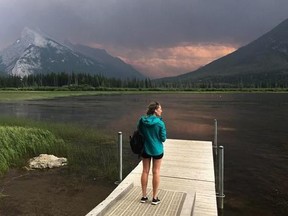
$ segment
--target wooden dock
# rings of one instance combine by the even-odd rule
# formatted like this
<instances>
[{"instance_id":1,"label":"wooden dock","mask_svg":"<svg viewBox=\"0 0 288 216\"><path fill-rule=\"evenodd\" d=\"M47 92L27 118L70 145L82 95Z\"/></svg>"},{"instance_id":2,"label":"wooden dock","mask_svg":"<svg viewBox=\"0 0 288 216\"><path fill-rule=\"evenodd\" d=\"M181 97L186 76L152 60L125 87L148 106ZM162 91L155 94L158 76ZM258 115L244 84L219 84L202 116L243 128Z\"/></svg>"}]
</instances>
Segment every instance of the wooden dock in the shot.
<instances>
[{"instance_id":1,"label":"wooden dock","mask_svg":"<svg viewBox=\"0 0 288 216\"><path fill-rule=\"evenodd\" d=\"M178 140L174 139L168 139L164 144L165 148L165 152L161 168L161 181L159 189L159 196L161 203L155 207L149 203L140 203L141 193L141 185L140 180L142 169L141 161L136 168L128 175L106 199L89 212L86 216L107 215L113 215L117 216L124 215L178 215L184 216L188 215L199 216L217 216L217 210L214 171L212 148L212 142L204 141ZM148 187L149 191L148 196L151 200L152 174L150 174Z\"/></svg>"}]
</instances>

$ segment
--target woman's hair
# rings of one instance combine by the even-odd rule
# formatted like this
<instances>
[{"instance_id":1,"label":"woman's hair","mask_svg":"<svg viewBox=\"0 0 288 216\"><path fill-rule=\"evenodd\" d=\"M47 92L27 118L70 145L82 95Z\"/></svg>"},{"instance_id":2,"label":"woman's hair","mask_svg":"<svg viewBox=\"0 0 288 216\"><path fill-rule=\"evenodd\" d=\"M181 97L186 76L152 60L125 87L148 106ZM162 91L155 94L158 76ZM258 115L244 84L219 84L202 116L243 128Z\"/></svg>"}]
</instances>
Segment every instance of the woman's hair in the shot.
<instances>
[{"instance_id":1,"label":"woman's hair","mask_svg":"<svg viewBox=\"0 0 288 216\"><path fill-rule=\"evenodd\" d=\"M160 105L161 104L155 101L153 102L151 102L148 107L147 112L146 114L148 115L152 115L156 112L154 111L159 108Z\"/></svg>"}]
</instances>

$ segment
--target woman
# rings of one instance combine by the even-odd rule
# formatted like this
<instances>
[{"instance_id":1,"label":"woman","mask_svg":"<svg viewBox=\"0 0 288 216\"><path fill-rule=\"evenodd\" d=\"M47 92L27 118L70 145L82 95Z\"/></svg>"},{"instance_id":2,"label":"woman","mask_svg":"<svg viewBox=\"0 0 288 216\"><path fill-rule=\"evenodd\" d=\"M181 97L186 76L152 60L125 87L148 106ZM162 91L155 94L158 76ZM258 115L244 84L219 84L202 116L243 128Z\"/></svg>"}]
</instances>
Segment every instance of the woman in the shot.
<instances>
[{"instance_id":1,"label":"woman","mask_svg":"<svg viewBox=\"0 0 288 216\"><path fill-rule=\"evenodd\" d=\"M153 176L152 183L153 191L152 204L156 205L160 203L158 196L158 189L160 181L160 168L164 152L163 149L163 143L166 139L166 129L165 124L162 120L161 116L162 112L162 108L159 102L153 102L148 105L147 115L140 118L138 125L139 129L144 136L145 137L144 150L142 157L143 170L141 175L142 195L141 202L144 203L148 200L147 193L147 189L148 179L151 162L152 159L153 165L152 170Z\"/></svg>"}]
</instances>

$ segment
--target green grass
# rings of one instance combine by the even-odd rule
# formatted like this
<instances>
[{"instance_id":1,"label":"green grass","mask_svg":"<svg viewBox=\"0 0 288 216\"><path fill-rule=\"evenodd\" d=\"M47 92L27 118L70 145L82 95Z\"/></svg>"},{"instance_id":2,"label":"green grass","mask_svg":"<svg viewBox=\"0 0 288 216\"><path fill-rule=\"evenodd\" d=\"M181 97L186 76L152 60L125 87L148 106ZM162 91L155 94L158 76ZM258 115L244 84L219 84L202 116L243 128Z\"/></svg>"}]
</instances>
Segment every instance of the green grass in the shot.
<instances>
[{"instance_id":1,"label":"green grass","mask_svg":"<svg viewBox=\"0 0 288 216\"><path fill-rule=\"evenodd\" d=\"M101 95L123 94L143 94L164 93L172 93L177 92L181 93L180 91L174 91L176 90L171 91L159 90L153 90L129 89L131 90L123 89L109 89L111 90L91 91L59 91L61 90L53 91L26 91L12 90L0 90L0 101L2 102L6 102L26 100L27 100L50 99L60 97L78 96ZM182 91L182 93L185 93L185 92Z\"/></svg>"},{"instance_id":2,"label":"green grass","mask_svg":"<svg viewBox=\"0 0 288 216\"><path fill-rule=\"evenodd\" d=\"M77 96L86 95L94 95L113 94L117 94L117 92L107 92L87 91L20 91L12 90L8 91L8 90L3 91L4 90L0 91L0 101L9 101L28 100L47 99L59 97Z\"/></svg>"},{"instance_id":3,"label":"green grass","mask_svg":"<svg viewBox=\"0 0 288 216\"><path fill-rule=\"evenodd\" d=\"M11 167L16 167L23 164L23 160L24 160L42 153L61 155L66 155L67 148L63 140L56 138L52 133L47 130L40 129L34 128L27 128L15 126L0 126L0 173L4 173Z\"/></svg>"},{"instance_id":4,"label":"green grass","mask_svg":"<svg viewBox=\"0 0 288 216\"><path fill-rule=\"evenodd\" d=\"M59 157L68 157L68 168L70 173L74 174L113 179L116 180L118 166L116 142L117 137L105 134L105 132L89 128L84 128L76 125L34 121L28 119L12 117L0 117L0 162L0 175L4 173L10 168L24 166L28 159L32 157L37 156L41 153L46 153L53 154Z\"/></svg>"},{"instance_id":5,"label":"green grass","mask_svg":"<svg viewBox=\"0 0 288 216\"><path fill-rule=\"evenodd\" d=\"M274 93L281 92L288 92L288 89L284 88L247 88L223 89L219 88L211 89L207 88L202 89L198 88L196 89L129 89L115 89L96 91L62 91L58 90L50 91L31 91L7 90L0 90L0 102L10 101L29 100L46 99L50 99L60 97L78 96L89 95L100 95L123 94L155 94L153 93L162 94L181 94L186 93L184 94L201 93L259 93L276 92Z\"/></svg>"}]
</instances>

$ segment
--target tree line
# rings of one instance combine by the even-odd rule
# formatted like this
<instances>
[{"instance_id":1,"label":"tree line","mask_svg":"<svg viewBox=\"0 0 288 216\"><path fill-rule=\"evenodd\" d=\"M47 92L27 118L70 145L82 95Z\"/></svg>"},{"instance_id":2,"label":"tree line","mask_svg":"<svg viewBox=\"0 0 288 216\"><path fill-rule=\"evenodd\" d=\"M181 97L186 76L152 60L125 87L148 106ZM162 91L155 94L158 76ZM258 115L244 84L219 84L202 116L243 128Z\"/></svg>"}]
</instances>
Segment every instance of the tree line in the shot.
<instances>
[{"instance_id":1,"label":"tree line","mask_svg":"<svg viewBox=\"0 0 288 216\"><path fill-rule=\"evenodd\" d=\"M84 86L88 86L96 88L152 88L152 83L150 79L124 79L110 78L100 75L96 75L81 73L67 73L63 72L61 73L35 74L22 77L13 75L0 76L0 88L14 88L37 87L67 87Z\"/></svg>"},{"instance_id":2,"label":"tree line","mask_svg":"<svg viewBox=\"0 0 288 216\"><path fill-rule=\"evenodd\" d=\"M201 89L220 89L239 88L237 89L246 88L288 88L288 75L284 73L255 74L238 75L230 76L219 76L207 77L196 80L188 80L190 79L182 80L152 80L148 78L144 79L121 79L105 77L105 76L97 74L75 73L69 73L61 72L63 73L33 74L23 77L12 75L4 75L0 76L0 88L4 89L7 88L27 88L40 89L45 87L58 88L66 88L72 90L87 90L111 88L115 88L119 89L123 88L146 89L173 89L178 90Z\"/></svg>"}]
</instances>

